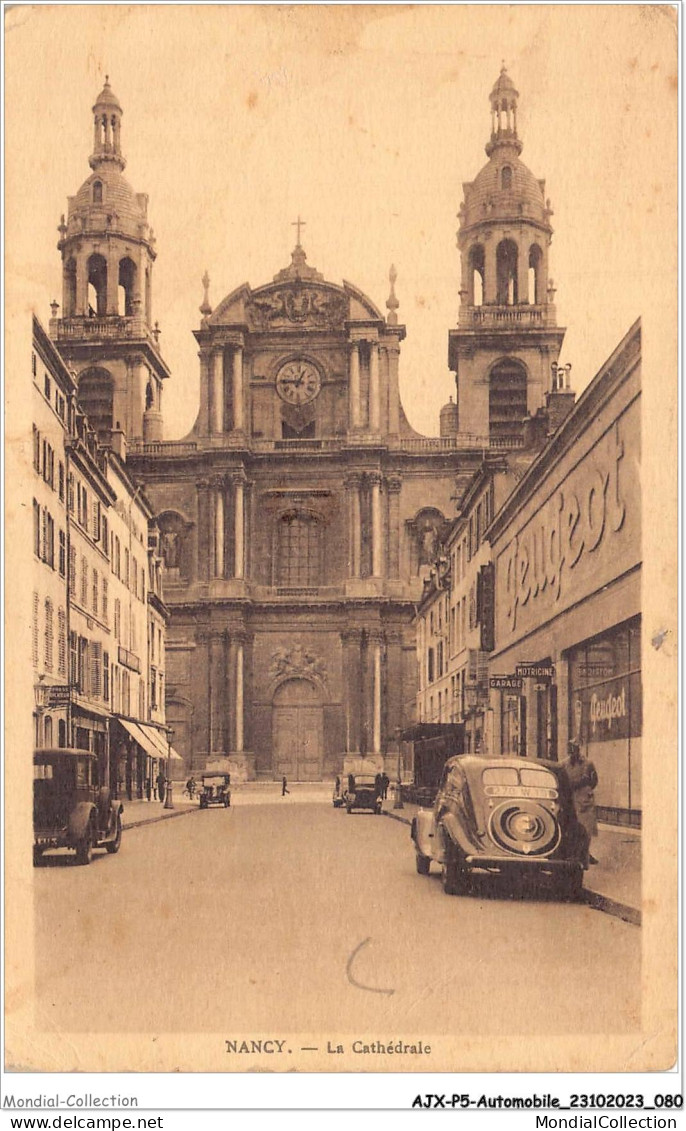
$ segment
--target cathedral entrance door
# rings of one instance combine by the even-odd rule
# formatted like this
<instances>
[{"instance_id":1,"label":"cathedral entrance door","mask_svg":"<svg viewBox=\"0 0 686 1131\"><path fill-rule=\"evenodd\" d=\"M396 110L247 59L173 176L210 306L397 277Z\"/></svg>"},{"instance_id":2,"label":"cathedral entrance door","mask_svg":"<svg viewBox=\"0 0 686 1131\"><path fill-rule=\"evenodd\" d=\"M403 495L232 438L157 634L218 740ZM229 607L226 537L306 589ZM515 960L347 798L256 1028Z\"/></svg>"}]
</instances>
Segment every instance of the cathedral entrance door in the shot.
<instances>
[{"instance_id":1,"label":"cathedral entrance door","mask_svg":"<svg viewBox=\"0 0 686 1131\"><path fill-rule=\"evenodd\" d=\"M286 776L290 781L320 781L322 776L323 742L323 712L316 687L308 679L293 679L281 684L274 697L272 711L272 733L273 771L276 779Z\"/></svg>"}]
</instances>

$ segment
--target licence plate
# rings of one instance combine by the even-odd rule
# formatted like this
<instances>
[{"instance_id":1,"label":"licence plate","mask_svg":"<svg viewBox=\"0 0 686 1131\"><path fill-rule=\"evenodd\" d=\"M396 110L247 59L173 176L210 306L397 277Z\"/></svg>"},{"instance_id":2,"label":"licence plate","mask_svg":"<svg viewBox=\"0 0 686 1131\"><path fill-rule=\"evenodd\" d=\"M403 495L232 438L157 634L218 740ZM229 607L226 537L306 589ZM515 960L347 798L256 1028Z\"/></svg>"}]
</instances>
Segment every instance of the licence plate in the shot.
<instances>
[{"instance_id":1,"label":"licence plate","mask_svg":"<svg viewBox=\"0 0 686 1131\"><path fill-rule=\"evenodd\" d=\"M522 798L535 798L553 800L557 798L557 791L551 788L539 787L509 786L489 786L485 786L485 792L488 796Z\"/></svg>"}]
</instances>

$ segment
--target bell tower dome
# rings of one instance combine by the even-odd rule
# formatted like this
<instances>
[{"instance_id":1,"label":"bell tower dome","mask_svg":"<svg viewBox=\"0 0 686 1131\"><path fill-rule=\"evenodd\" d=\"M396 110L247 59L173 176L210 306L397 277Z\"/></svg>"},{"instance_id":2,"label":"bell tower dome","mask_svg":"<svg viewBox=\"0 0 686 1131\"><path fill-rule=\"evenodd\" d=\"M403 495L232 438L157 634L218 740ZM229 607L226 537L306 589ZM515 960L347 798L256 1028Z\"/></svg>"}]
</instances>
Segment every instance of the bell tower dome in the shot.
<instances>
[{"instance_id":1,"label":"bell tower dome","mask_svg":"<svg viewBox=\"0 0 686 1131\"><path fill-rule=\"evenodd\" d=\"M492 444L505 446L519 439L522 419L543 407L551 385L552 365L557 362L565 330L557 326L552 280L548 279L549 249L552 238L550 201L545 198L545 182L536 178L519 157L523 147L517 131L518 92L504 65L490 94L491 134L485 148L489 159L473 182L463 184L464 199L459 212L460 225L457 240L461 256L461 279L458 327L449 332L449 364L456 376L459 432L487 436Z\"/></svg>"},{"instance_id":2,"label":"bell tower dome","mask_svg":"<svg viewBox=\"0 0 686 1131\"><path fill-rule=\"evenodd\" d=\"M50 331L64 357L77 371L79 404L102 439L107 442L114 431L128 440L162 440L161 394L163 381L170 373L159 352L159 326L152 321L152 270L156 256L155 239L147 217L148 196L134 191L122 173L126 163L122 151L122 108L107 79L93 106L93 150L89 158L92 173L68 202L67 216L60 219L58 248L63 263L62 316L51 318ZM56 316L59 309L57 302L52 306Z\"/></svg>"}]
</instances>

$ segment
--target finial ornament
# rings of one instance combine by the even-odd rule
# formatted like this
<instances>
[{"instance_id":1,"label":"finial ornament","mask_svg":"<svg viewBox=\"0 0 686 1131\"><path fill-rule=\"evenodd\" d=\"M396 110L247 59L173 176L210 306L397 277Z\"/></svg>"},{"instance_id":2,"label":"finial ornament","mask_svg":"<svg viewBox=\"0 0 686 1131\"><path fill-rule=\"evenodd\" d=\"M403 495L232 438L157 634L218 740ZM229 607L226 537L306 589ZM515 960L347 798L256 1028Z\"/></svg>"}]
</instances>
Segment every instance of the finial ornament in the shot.
<instances>
[{"instance_id":1,"label":"finial ornament","mask_svg":"<svg viewBox=\"0 0 686 1131\"><path fill-rule=\"evenodd\" d=\"M210 278L207 270L206 270L201 280L204 290L203 302L199 309L204 316L209 316L212 312L212 308L209 301L209 292Z\"/></svg>"},{"instance_id":2,"label":"finial ornament","mask_svg":"<svg viewBox=\"0 0 686 1131\"><path fill-rule=\"evenodd\" d=\"M399 302L395 294L395 284L397 277L397 272L394 265L392 264L389 271L390 291L389 297L386 302L386 306L389 311L387 318L387 324L394 325L398 324L397 310L399 306Z\"/></svg>"}]
</instances>

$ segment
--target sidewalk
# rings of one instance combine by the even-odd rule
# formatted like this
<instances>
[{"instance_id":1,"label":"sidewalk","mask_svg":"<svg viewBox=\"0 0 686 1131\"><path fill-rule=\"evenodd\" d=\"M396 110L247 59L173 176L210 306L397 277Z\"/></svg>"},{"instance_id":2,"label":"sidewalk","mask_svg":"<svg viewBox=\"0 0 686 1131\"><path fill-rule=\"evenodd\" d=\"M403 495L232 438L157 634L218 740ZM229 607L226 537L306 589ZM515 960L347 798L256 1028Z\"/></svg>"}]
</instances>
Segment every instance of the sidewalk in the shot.
<instances>
[{"instance_id":1,"label":"sidewalk","mask_svg":"<svg viewBox=\"0 0 686 1131\"><path fill-rule=\"evenodd\" d=\"M641 833L637 830L601 824L598 837L593 840L592 853L599 862L586 870L584 882L584 898L589 905L638 926L641 924ZM393 810L394 799L390 796L384 807L384 815L409 825L420 807L406 802L402 810Z\"/></svg>"}]
</instances>

